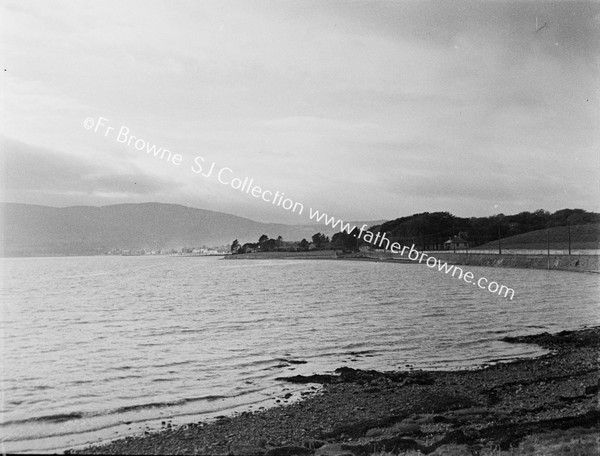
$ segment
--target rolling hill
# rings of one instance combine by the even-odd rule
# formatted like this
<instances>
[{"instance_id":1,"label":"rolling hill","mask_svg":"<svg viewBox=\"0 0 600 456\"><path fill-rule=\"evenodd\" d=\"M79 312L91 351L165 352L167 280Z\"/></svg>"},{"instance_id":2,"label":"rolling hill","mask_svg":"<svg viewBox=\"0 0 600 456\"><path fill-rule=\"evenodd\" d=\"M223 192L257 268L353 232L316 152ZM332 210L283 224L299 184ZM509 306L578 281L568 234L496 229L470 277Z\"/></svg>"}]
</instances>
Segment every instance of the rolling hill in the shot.
<instances>
[{"instance_id":1,"label":"rolling hill","mask_svg":"<svg viewBox=\"0 0 600 456\"><path fill-rule=\"evenodd\" d=\"M113 249L145 249L193 247L225 245L238 238L240 242L255 242L263 234L272 237L282 236L286 240L308 239L317 232L327 233L332 232L322 225L293 225L262 223L228 214L178 205L154 203L109 205L100 207L88 206L78 206L62 208L11 203L0 203L3 241L3 256L74 255L97 254Z\"/></svg>"},{"instance_id":2,"label":"rolling hill","mask_svg":"<svg viewBox=\"0 0 600 456\"><path fill-rule=\"evenodd\" d=\"M542 229L500 239L501 243L502 249L529 249L542 250L547 249L547 237L546 230ZM571 247L573 250L582 249L600 249L600 224L590 224L570 226ZM565 226L553 227L548 229L548 238L551 249L568 249L569 227ZM474 248L471 250L493 250L498 249L498 240Z\"/></svg>"}]
</instances>

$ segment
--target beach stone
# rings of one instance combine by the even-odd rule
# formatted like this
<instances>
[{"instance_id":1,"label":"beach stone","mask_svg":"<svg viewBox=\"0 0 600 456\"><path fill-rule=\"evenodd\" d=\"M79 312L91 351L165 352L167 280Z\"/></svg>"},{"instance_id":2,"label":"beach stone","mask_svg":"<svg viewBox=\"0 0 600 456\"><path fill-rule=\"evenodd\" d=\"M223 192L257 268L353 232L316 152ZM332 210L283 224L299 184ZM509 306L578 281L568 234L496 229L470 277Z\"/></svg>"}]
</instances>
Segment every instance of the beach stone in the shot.
<instances>
[{"instance_id":1,"label":"beach stone","mask_svg":"<svg viewBox=\"0 0 600 456\"><path fill-rule=\"evenodd\" d=\"M393 433L399 435L408 435L415 434L421 432L419 425L411 421L407 422L408 421L403 421L403 422L396 424L389 430Z\"/></svg>"},{"instance_id":2,"label":"beach stone","mask_svg":"<svg viewBox=\"0 0 600 456\"><path fill-rule=\"evenodd\" d=\"M265 455L266 449L250 445L232 444L229 451L229 454L235 456L260 456Z\"/></svg>"},{"instance_id":3,"label":"beach stone","mask_svg":"<svg viewBox=\"0 0 600 456\"><path fill-rule=\"evenodd\" d=\"M440 446L434 452L430 453L430 456L472 456L472 453L467 445L448 444Z\"/></svg>"},{"instance_id":4,"label":"beach stone","mask_svg":"<svg viewBox=\"0 0 600 456\"><path fill-rule=\"evenodd\" d=\"M367 431L365 435L367 437L375 437L380 436L383 434L383 430L379 428L372 428Z\"/></svg>"},{"instance_id":5,"label":"beach stone","mask_svg":"<svg viewBox=\"0 0 600 456\"><path fill-rule=\"evenodd\" d=\"M451 420L446 417L442 415L433 415L432 418L432 422L435 423L449 423Z\"/></svg>"},{"instance_id":6,"label":"beach stone","mask_svg":"<svg viewBox=\"0 0 600 456\"><path fill-rule=\"evenodd\" d=\"M434 419L435 415L431 414L421 416L417 416L413 418L416 423L421 425L426 424L431 424L435 422Z\"/></svg>"},{"instance_id":7,"label":"beach stone","mask_svg":"<svg viewBox=\"0 0 600 456\"><path fill-rule=\"evenodd\" d=\"M599 390L599 386L597 385L593 385L585 387L585 394L588 395L597 394Z\"/></svg>"},{"instance_id":8,"label":"beach stone","mask_svg":"<svg viewBox=\"0 0 600 456\"><path fill-rule=\"evenodd\" d=\"M342 448L342 444L327 444L317 449L313 456L355 456L352 452L347 449Z\"/></svg>"},{"instance_id":9,"label":"beach stone","mask_svg":"<svg viewBox=\"0 0 600 456\"><path fill-rule=\"evenodd\" d=\"M304 447L298 446L283 446L281 447L273 448L264 453L265 456L296 456L313 455L313 450Z\"/></svg>"},{"instance_id":10,"label":"beach stone","mask_svg":"<svg viewBox=\"0 0 600 456\"><path fill-rule=\"evenodd\" d=\"M451 411L451 414L457 416L483 415L485 415L489 414L489 409L480 407L473 407L471 408L459 409Z\"/></svg>"},{"instance_id":11,"label":"beach stone","mask_svg":"<svg viewBox=\"0 0 600 456\"><path fill-rule=\"evenodd\" d=\"M317 449L328 443L326 441L314 439L309 439L305 441L304 440L303 444L306 448L313 449Z\"/></svg>"}]
</instances>

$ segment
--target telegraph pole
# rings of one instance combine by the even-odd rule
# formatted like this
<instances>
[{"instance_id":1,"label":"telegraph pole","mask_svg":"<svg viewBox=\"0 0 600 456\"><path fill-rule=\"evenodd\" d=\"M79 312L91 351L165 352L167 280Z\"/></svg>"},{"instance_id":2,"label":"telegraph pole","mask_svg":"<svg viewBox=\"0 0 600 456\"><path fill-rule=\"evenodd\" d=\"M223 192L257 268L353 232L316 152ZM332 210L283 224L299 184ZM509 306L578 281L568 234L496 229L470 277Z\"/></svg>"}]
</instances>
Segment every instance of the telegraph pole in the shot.
<instances>
[{"instance_id":1,"label":"telegraph pole","mask_svg":"<svg viewBox=\"0 0 600 456\"><path fill-rule=\"evenodd\" d=\"M498 236L499 248L499 252L500 256L502 254L501 245L501 240L500 225L498 225Z\"/></svg>"},{"instance_id":2,"label":"telegraph pole","mask_svg":"<svg viewBox=\"0 0 600 456\"><path fill-rule=\"evenodd\" d=\"M548 263L547 268L549 271L550 267L550 249L549 234L549 230L548 221L547 223L546 231L547 245L547 253Z\"/></svg>"},{"instance_id":3,"label":"telegraph pole","mask_svg":"<svg viewBox=\"0 0 600 456\"><path fill-rule=\"evenodd\" d=\"M571 235L570 226L570 222L568 221L568 254L570 257L571 253Z\"/></svg>"},{"instance_id":4,"label":"telegraph pole","mask_svg":"<svg viewBox=\"0 0 600 456\"><path fill-rule=\"evenodd\" d=\"M456 253L455 230L454 222L453 221L452 230L452 237L453 253Z\"/></svg>"}]
</instances>

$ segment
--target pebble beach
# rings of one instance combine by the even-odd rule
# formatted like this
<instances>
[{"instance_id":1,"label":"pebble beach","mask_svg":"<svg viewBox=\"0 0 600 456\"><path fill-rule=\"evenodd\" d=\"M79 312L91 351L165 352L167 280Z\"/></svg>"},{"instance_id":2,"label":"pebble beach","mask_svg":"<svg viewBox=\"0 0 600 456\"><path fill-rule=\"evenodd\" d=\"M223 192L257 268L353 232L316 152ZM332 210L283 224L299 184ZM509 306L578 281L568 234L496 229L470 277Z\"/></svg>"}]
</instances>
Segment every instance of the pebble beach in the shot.
<instances>
[{"instance_id":1,"label":"pebble beach","mask_svg":"<svg viewBox=\"0 0 600 456\"><path fill-rule=\"evenodd\" d=\"M546 333L503 339L504 342L536 344L550 351L547 355L459 371L365 371L346 367L335 370L335 374L285 377L282 381L306 384L307 390L303 401L255 412L245 412L208 422L200 422L124 439L65 453L92 454L179 454L224 455L376 455L399 454L469 455L536 454L558 454L575 449L575 454L597 454L598 446L597 428L600 421L598 402L600 326L551 334Z\"/></svg>"}]
</instances>

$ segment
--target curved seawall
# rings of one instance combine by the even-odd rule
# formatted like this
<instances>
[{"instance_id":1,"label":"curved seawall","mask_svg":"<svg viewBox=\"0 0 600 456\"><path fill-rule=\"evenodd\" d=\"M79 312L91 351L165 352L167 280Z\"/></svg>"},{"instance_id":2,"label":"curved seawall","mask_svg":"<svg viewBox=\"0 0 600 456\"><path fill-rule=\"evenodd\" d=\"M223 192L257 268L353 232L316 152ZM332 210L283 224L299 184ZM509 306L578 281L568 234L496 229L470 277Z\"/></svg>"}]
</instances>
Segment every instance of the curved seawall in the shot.
<instances>
[{"instance_id":1,"label":"curved seawall","mask_svg":"<svg viewBox=\"0 0 600 456\"><path fill-rule=\"evenodd\" d=\"M259 252L230 255L226 255L224 259L232 260L279 259L333 259L337 258L336 254L334 250L314 250L316 251L302 252Z\"/></svg>"},{"instance_id":2,"label":"curved seawall","mask_svg":"<svg viewBox=\"0 0 600 456\"><path fill-rule=\"evenodd\" d=\"M589 272L600 273L600 255L569 255L553 254L549 255L531 254L487 254L473 253L431 252L432 255L441 260L452 264L497 267L544 269L550 269L580 272Z\"/></svg>"},{"instance_id":3,"label":"curved seawall","mask_svg":"<svg viewBox=\"0 0 600 456\"><path fill-rule=\"evenodd\" d=\"M558 254L545 255L537 253L533 254L521 253L509 253L505 254L468 252L424 251L429 255L449 264L514 268L549 269L582 272L600 273L600 254ZM225 259L249 260L264 259L326 259L388 261L414 263L406 257L383 250L363 252L356 254L336 255L334 250L321 250L323 251L300 252L261 252L224 256Z\"/></svg>"}]
</instances>

